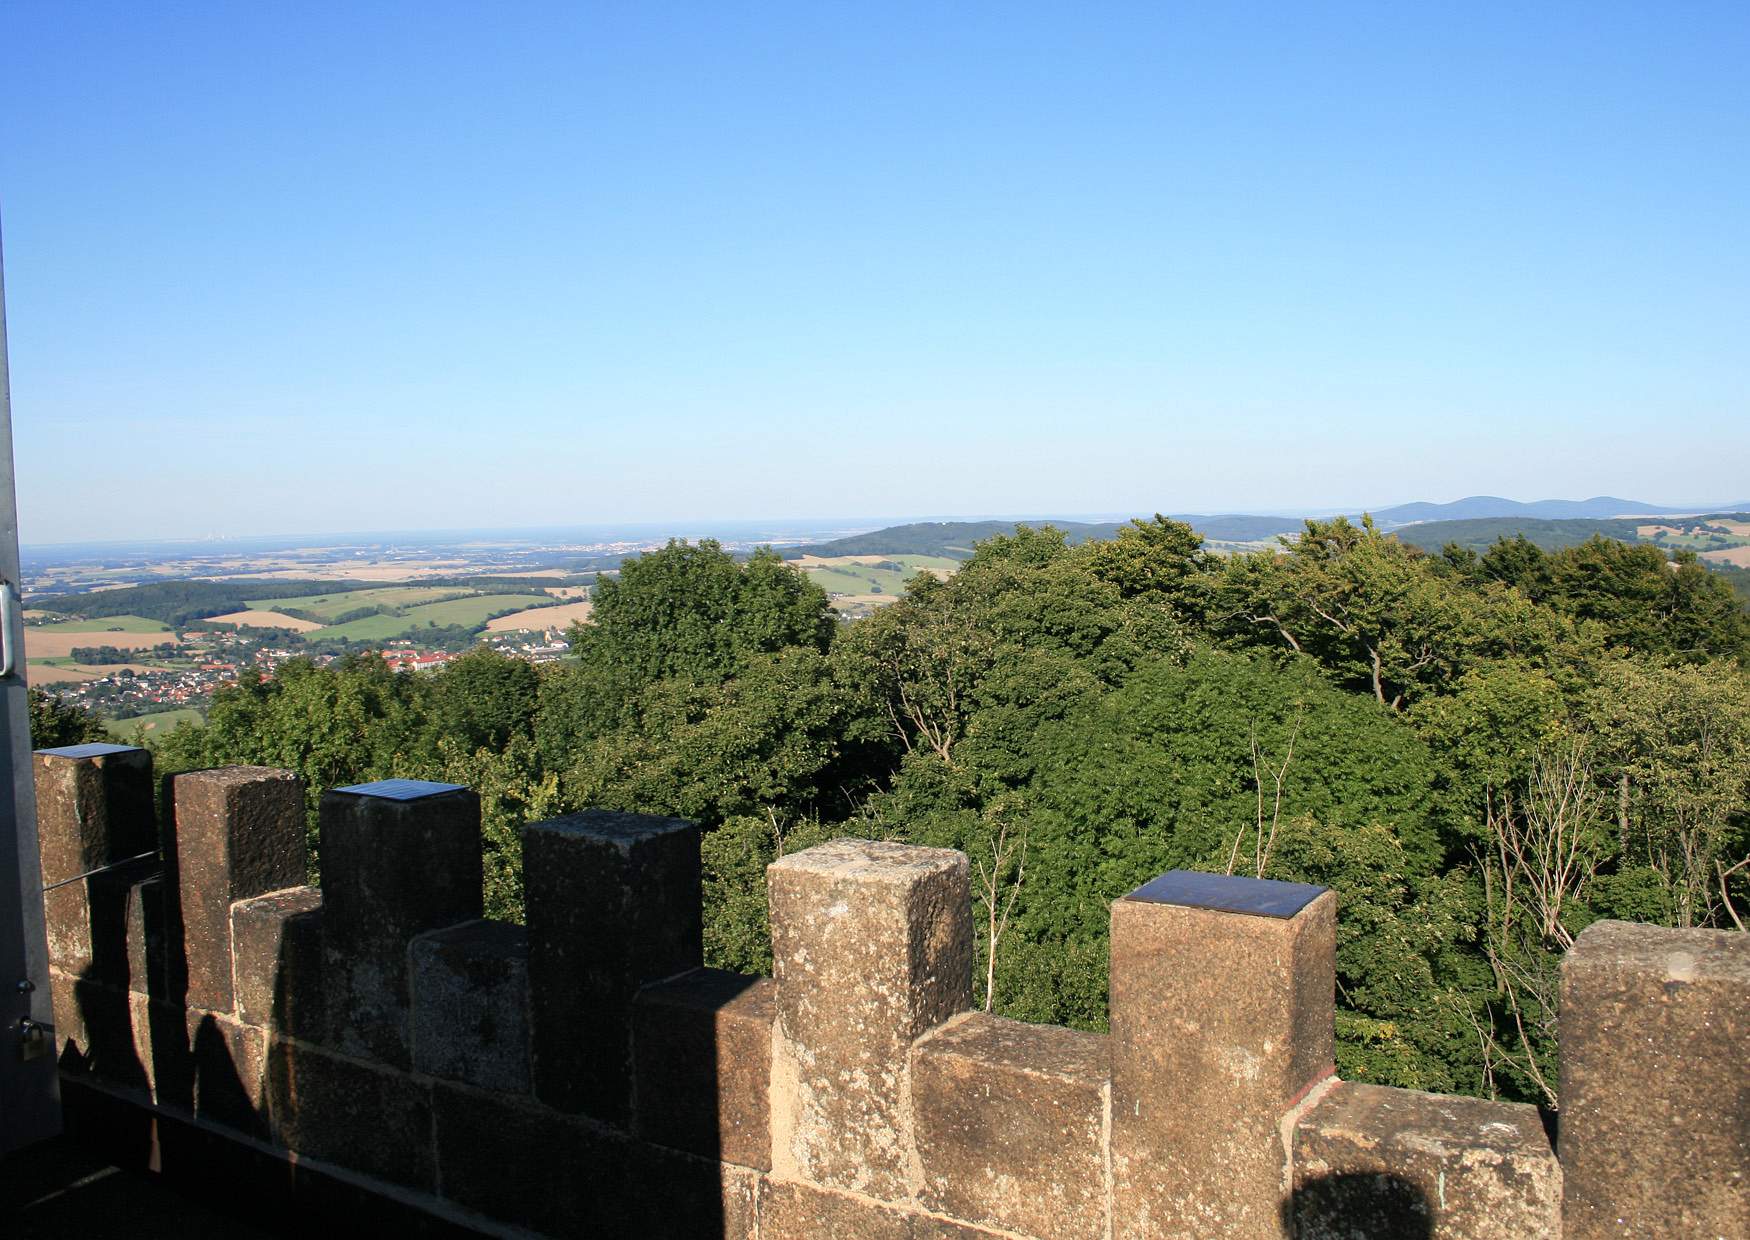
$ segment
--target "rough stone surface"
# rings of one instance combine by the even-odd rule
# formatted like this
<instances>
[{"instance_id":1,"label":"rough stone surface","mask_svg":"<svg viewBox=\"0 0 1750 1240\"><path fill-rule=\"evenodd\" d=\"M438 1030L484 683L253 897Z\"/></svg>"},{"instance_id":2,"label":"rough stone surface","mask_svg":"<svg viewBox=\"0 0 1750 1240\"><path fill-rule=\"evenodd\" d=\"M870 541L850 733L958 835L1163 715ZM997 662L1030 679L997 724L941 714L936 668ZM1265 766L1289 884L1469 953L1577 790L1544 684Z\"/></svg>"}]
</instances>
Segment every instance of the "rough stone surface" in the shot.
<instances>
[{"instance_id":1,"label":"rough stone surface","mask_svg":"<svg viewBox=\"0 0 1750 1240\"><path fill-rule=\"evenodd\" d=\"M418 1071L499 1091L527 1093L529 1089L529 997L526 932L522 926L484 919L415 938L411 948L413 1065Z\"/></svg>"},{"instance_id":2,"label":"rough stone surface","mask_svg":"<svg viewBox=\"0 0 1750 1240\"><path fill-rule=\"evenodd\" d=\"M94 1075L112 1083L140 1088L149 1088L148 1063L135 1039L135 1024L128 990L51 968L51 983L61 1070L66 1073Z\"/></svg>"},{"instance_id":3,"label":"rough stone surface","mask_svg":"<svg viewBox=\"0 0 1750 1240\"><path fill-rule=\"evenodd\" d=\"M269 1121L278 1140L295 1152L383 1179L393 1184L428 1192L435 1188L431 1087L422 1080L276 1035L268 1044L267 1095Z\"/></svg>"},{"instance_id":4,"label":"rough stone surface","mask_svg":"<svg viewBox=\"0 0 1750 1240\"><path fill-rule=\"evenodd\" d=\"M1327 892L1287 919L1121 899L1112 905L1111 990L1113 1235L1117 1240L1185 1236L1275 1237L1283 1234L1282 1206L1289 1164L1279 1121L1298 1098L1333 1071L1335 897Z\"/></svg>"},{"instance_id":5,"label":"rough stone surface","mask_svg":"<svg viewBox=\"0 0 1750 1240\"><path fill-rule=\"evenodd\" d=\"M757 1173L641 1143L601 1123L500 1094L440 1083L434 1092L441 1195L461 1206L542 1234L558 1236L695 1237L721 1236L735 1240L753 1236Z\"/></svg>"},{"instance_id":6,"label":"rough stone surface","mask_svg":"<svg viewBox=\"0 0 1750 1240\"><path fill-rule=\"evenodd\" d=\"M634 1037L636 1117L635 1132L647 1141L762 1170L769 1169L771 1153L769 1098L773 1022L776 1015L776 983L703 967L641 991L635 1000Z\"/></svg>"},{"instance_id":7,"label":"rough stone surface","mask_svg":"<svg viewBox=\"0 0 1750 1240\"><path fill-rule=\"evenodd\" d=\"M773 1171L787 1177L893 1200L908 1200L920 1186L911 1122L910 1045L915 1039L970 1005L972 942L967 858L959 852L843 838L782 858L767 869L778 1005L773 1054Z\"/></svg>"},{"instance_id":8,"label":"rough stone surface","mask_svg":"<svg viewBox=\"0 0 1750 1240\"><path fill-rule=\"evenodd\" d=\"M33 756L41 865L45 886L155 848L158 843L152 781L152 758L145 749L132 749L93 758L69 758L40 752Z\"/></svg>"},{"instance_id":9,"label":"rough stone surface","mask_svg":"<svg viewBox=\"0 0 1750 1240\"><path fill-rule=\"evenodd\" d=\"M320 1041L324 1038L322 967L322 894L316 887L299 886L238 902L230 910L238 1014L244 1022L306 1040Z\"/></svg>"},{"instance_id":10,"label":"rough stone surface","mask_svg":"<svg viewBox=\"0 0 1750 1240\"><path fill-rule=\"evenodd\" d=\"M702 957L699 833L695 824L675 819L594 810L527 825L523 831L525 905L529 942L534 1091L544 1103L624 1126L630 1118L632 1004L639 987L698 966Z\"/></svg>"},{"instance_id":11,"label":"rough stone surface","mask_svg":"<svg viewBox=\"0 0 1750 1240\"><path fill-rule=\"evenodd\" d=\"M478 796L465 789L405 801L331 790L323 795L319 809L324 945L323 976L329 1039L338 1049L399 1067L410 1064L408 949L414 936L481 918L483 860Z\"/></svg>"},{"instance_id":12,"label":"rough stone surface","mask_svg":"<svg viewBox=\"0 0 1750 1240\"><path fill-rule=\"evenodd\" d=\"M769 1179L761 1185L759 1216L761 1240L817 1240L825 1236L838 1240L913 1240L914 1213L799 1182Z\"/></svg>"},{"instance_id":13,"label":"rough stone surface","mask_svg":"<svg viewBox=\"0 0 1750 1240\"><path fill-rule=\"evenodd\" d=\"M178 900L187 974L187 1001L193 1006L212 1011L234 1012L230 907L234 902L303 883L308 873L303 784L292 772L266 767L229 767L177 775L170 780L173 810L167 834L167 860Z\"/></svg>"},{"instance_id":14,"label":"rough stone surface","mask_svg":"<svg viewBox=\"0 0 1750 1240\"><path fill-rule=\"evenodd\" d=\"M588 1121L525 1101L440 1082L434 1088L437 1156L442 1195L468 1209L548 1235L631 1235L621 1206L630 1171L630 1142Z\"/></svg>"},{"instance_id":15,"label":"rough stone surface","mask_svg":"<svg viewBox=\"0 0 1750 1240\"><path fill-rule=\"evenodd\" d=\"M1339 1083L1301 1115L1294 1132L1293 1234L1303 1240L1344 1240L1355 1235L1425 1237L1435 1240L1509 1240L1561 1236L1561 1171L1538 1111L1531 1106L1428 1094L1366 1084Z\"/></svg>"},{"instance_id":16,"label":"rough stone surface","mask_svg":"<svg viewBox=\"0 0 1750 1240\"><path fill-rule=\"evenodd\" d=\"M1098 1238L1106 1235L1105 1137L1110 1057L1105 1036L1018 1022L976 1012L955 1020L914 1047L912 1084L917 1143L924 1176L923 1205L940 1214L1037 1236Z\"/></svg>"},{"instance_id":17,"label":"rough stone surface","mask_svg":"<svg viewBox=\"0 0 1750 1240\"><path fill-rule=\"evenodd\" d=\"M263 1140L269 1136L266 1096L267 1043L265 1031L238 1022L228 1014L190 1011L186 1015L194 1113L198 1118L226 1126Z\"/></svg>"},{"instance_id":18,"label":"rough stone surface","mask_svg":"<svg viewBox=\"0 0 1750 1240\"><path fill-rule=\"evenodd\" d=\"M1560 1154L1564 1173L1564 1215L1567 1235L1580 1240L1615 1235L1738 1237L1750 1235L1750 937L1740 932L1676 930L1604 920L1589 926L1578 938L1562 965Z\"/></svg>"},{"instance_id":19,"label":"rough stone surface","mask_svg":"<svg viewBox=\"0 0 1750 1240\"><path fill-rule=\"evenodd\" d=\"M166 905L168 885L161 872L153 872L129 886L126 898L126 940L128 985L135 991L163 1000L171 999L170 959L174 922L169 918Z\"/></svg>"},{"instance_id":20,"label":"rough stone surface","mask_svg":"<svg viewBox=\"0 0 1750 1240\"><path fill-rule=\"evenodd\" d=\"M76 876L156 849L158 841L152 788L151 757L146 750L134 749L92 758L70 758L38 752L33 758L40 867L44 892L45 927L50 957L58 966L78 975L120 978L126 965L125 891L117 892L112 874L67 883ZM94 922L113 931L110 941L100 944L93 941ZM120 898L120 908L101 904L106 897Z\"/></svg>"}]
</instances>

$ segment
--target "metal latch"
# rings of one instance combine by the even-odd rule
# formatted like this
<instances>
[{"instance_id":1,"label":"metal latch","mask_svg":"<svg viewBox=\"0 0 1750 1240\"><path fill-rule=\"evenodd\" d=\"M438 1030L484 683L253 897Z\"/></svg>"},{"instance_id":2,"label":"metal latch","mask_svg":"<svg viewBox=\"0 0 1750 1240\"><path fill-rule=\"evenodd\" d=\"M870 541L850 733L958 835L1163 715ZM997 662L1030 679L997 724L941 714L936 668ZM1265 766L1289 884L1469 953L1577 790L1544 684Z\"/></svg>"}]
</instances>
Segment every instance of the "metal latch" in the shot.
<instances>
[{"instance_id":1,"label":"metal latch","mask_svg":"<svg viewBox=\"0 0 1750 1240\"><path fill-rule=\"evenodd\" d=\"M20 1035L19 1056L22 1061L28 1062L49 1053L53 1045L53 1028L25 1017L19 1024Z\"/></svg>"}]
</instances>

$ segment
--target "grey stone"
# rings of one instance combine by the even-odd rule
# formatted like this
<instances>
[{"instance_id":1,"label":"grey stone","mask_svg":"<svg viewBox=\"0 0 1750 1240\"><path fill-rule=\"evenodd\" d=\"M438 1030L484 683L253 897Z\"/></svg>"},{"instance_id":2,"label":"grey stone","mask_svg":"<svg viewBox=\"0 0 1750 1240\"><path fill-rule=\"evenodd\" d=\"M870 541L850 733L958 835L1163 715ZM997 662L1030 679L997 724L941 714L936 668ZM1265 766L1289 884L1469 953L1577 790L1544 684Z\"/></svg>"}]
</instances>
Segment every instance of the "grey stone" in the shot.
<instances>
[{"instance_id":1,"label":"grey stone","mask_svg":"<svg viewBox=\"0 0 1750 1240\"><path fill-rule=\"evenodd\" d=\"M1346 1240L1353 1236L1424 1236L1436 1240L1513 1240L1561 1235L1561 1170L1538 1112L1533 1106L1429 1094L1366 1084L1337 1083L1297 1120L1294 1135L1293 1234L1301 1240Z\"/></svg>"},{"instance_id":2,"label":"grey stone","mask_svg":"<svg viewBox=\"0 0 1750 1240\"><path fill-rule=\"evenodd\" d=\"M534 1092L546 1104L626 1126L630 1110L632 1004L639 987L699 966L702 955L698 827L683 820L591 810L525 826L523 834L524 890L529 943Z\"/></svg>"},{"instance_id":3,"label":"grey stone","mask_svg":"<svg viewBox=\"0 0 1750 1240\"><path fill-rule=\"evenodd\" d=\"M760 1170L770 1168L771 1149L769 1100L773 1025L776 1014L776 985L772 981L703 967L639 991L635 1004L636 1133L645 1140Z\"/></svg>"},{"instance_id":4,"label":"grey stone","mask_svg":"<svg viewBox=\"0 0 1750 1240\"><path fill-rule=\"evenodd\" d=\"M1575 1240L1624 1235L1655 1237L1750 1237L1750 937L1741 932L1671 929L1601 920L1583 930L1563 962L1560 1032L1561 1061L1559 1150L1563 1169L1565 1227Z\"/></svg>"},{"instance_id":5,"label":"grey stone","mask_svg":"<svg viewBox=\"0 0 1750 1240\"><path fill-rule=\"evenodd\" d=\"M230 910L234 902L303 883L308 875L303 784L292 772L267 767L228 767L176 775L170 779L173 809L167 843L172 885L177 894L189 1004L210 1011L235 1011Z\"/></svg>"},{"instance_id":6,"label":"grey stone","mask_svg":"<svg viewBox=\"0 0 1750 1240\"><path fill-rule=\"evenodd\" d=\"M929 1209L961 1219L1030 1235L1095 1240L1106 1235L1105 1141L1110 1068L1106 1036L1008 1020L976 1012L949 1023L917 1043L913 1051L912 1096L924 1187L920 1200Z\"/></svg>"},{"instance_id":7,"label":"grey stone","mask_svg":"<svg viewBox=\"0 0 1750 1240\"><path fill-rule=\"evenodd\" d=\"M418 1071L488 1089L517 1093L529 1092L529 995L526 930L518 925L482 919L415 938L411 947L413 1065Z\"/></svg>"},{"instance_id":8,"label":"grey stone","mask_svg":"<svg viewBox=\"0 0 1750 1240\"><path fill-rule=\"evenodd\" d=\"M910 1054L912 1041L970 1005L972 941L967 857L957 852L843 838L785 857L767 868L779 1020L774 1038L772 1109L774 1174L889 1200L907 1200L919 1188L912 1126Z\"/></svg>"},{"instance_id":9,"label":"grey stone","mask_svg":"<svg viewBox=\"0 0 1750 1240\"><path fill-rule=\"evenodd\" d=\"M298 886L235 903L230 910L238 1012L243 1022L319 1043L325 1039L322 924L323 904L319 889L308 886Z\"/></svg>"},{"instance_id":10,"label":"grey stone","mask_svg":"<svg viewBox=\"0 0 1750 1240\"><path fill-rule=\"evenodd\" d=\"M1286 919L1123 898L1112 904L1111 983L1113 1236L1118 1240L1184 1236L1279 1237L1286 1230L1281 1208L1289 1161L1280 1122L1294 1103L1333 1071L1335 897L1327 891Z\"/></svg>"},{"instance_id":11,"label":"grey stone","mask_svg":"<svg viewBox=\"0 0 1750 1240\"><path fill-rule=\"evenodd\" d=\"M329 1040L340 1050L400 1067L410 1065L408 947L418 935L481 918L483 865L479 802L474 792L463 789L407 800L333 791L324 794L319 808L324 954L322 969Z\"/></svg>"}]
</instances>

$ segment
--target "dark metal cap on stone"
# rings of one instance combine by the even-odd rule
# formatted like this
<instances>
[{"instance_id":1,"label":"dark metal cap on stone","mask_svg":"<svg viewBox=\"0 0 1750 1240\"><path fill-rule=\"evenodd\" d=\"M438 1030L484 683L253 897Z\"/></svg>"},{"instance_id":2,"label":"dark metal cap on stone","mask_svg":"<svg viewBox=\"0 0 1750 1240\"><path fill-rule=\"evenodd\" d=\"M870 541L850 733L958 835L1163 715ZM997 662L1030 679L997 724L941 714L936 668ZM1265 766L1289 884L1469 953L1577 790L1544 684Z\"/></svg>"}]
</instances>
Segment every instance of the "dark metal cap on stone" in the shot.
<instances>
[{"instance_id":1,"label":"dark metal cap on stone","mask_svg":"<svg viewBox=\"0 0 1750 1240\"><path fill-rule=\"evenodd\" d=\"M38 755L74 759L83 759L108 756L114 754L139 750L138 746L94 742L68 746L40 749L35 751Z\"/></svg>"},{"instance_id":2,"label":"dark metal cap on stone","mask_svg":"<svg viewBox=\"0 0 1750 1240\"><path fill-rule=\"evenodd\" d=\"M1122 899L1144 903L1171 904L1232 913L1290 919L1328 889L1318 885L1180 870L1172 870L1150 881Z\"/></svg>"},{"instance_id":3,"label":"dark metal cap on stone","mask_svg":"<svg viewBox=\"0 0 1750 1240\"><path fill-rule=\"evenodd\" d=\"M332 789L333 792L375 797L398 801L410 801L464 790L462 785L414 779L388 779Z\"/></svg>"}]
</instances>

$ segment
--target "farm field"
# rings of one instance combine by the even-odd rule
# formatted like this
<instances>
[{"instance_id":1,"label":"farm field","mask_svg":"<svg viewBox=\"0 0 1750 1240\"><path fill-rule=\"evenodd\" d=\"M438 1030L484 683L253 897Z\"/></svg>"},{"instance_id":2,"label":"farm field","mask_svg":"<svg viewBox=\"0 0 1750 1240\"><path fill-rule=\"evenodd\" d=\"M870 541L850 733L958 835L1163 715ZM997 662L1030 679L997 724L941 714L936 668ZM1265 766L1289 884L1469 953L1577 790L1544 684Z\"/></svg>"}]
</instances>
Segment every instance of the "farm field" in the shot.
<instances>
[{"instance_id":1,"label":"farm field","mask_svg":"<svg viewBox=\"0 0 1750 1240\"><path fill-rule=\"evenodd\" d=\"M468 591L454 587L399 586L275 599L247 600L250 609L275 611L285 613L305 613L319 621L329 622L348 612L371 607L401 608L466 595Z\"/></svg>"},{"instance_id":2,"label":"farm field","mask_svg":"<svg viewBox=\"0 0 1750 1240\"><path fill-rule=\"evenodd\" d=\"M161 621L133 615L121 615L82 620L66 620L27 627L48 632L77 633L98 633L115 631L130 633L161 633L170 631L171 626ZM35 615L46 615L55 614L38 611Z\"/></svg>"},{"instance_id":3,"label":"farm field","mask_svg":"<svg viewBox=\"0 0 1750 1240\"><path fill-rule=\"evenodd\" d=\"M144 735L170 731L181 722L190 722L198 725L204 723L204 717L200 711L192 708L181 708L123 719L105 721L105 726L112 737L119 741L130 742Z\"/></svg>"},{"instance_id":4,"label":"farm field","mask_svg":"<svg viewBox=\"0 0 1750 1240\"><path fill-rule=\"evenodd\" d=\"M166 628L143 632L137 631L114 632L90 628L71 630L55 626L27 626L25 630L26 658L32 661L54 658L68 658L76 647L109 646L126 650L148 649L168 641L176 641L175 635Z\"/></svg>"},{"instance_id":5,"label":"farm field","mask_svg":"<svg viewBox=\"0 0 1750 1240\"><path fill-rule=\"evenodd\" d=\"M291 616L272 610L251 609L243 611L210 617L206 623L222 624L240 628L270 628L287 629L298 632L308 632L322 627L319 623Z\"/></svg>"},{"instance_id":6,"label":"farm field","mask_svg":"<svg viewBox=\"0 0 1750 1240\"><path fill-rule=\"evenodd\" d=\"M593 606L587 599L550 607L536 608L491 620L486 625L487 632L526 631L541 631L551 627L565 628L574 623L588 622Z\"/></svg>"},{"instance_id":7,"label":"farm field","mask_svg":"<svg viewBox=\"0 0 1750 1240\"><path fill-rule=\"evenodd\" d=\"M311 633L314 641L341 639L359 641L375 641L415 635L421 628L453 626L474 627L484 623L487 617L499 612L520 611L549 601L546 595L516 594L456 595L456 590L425 590L413 592L438 599L410 606L382 600L376 605L399 606L398 614L369 616L339 624L325 626ZM392 593L387 591L365 591L336 597L343 598Z\"/></svg>"},{"instance_id":8,"label":"farm field","mask_svg":"<svg viewBox=\"0 0 1750 1240\"><path fill-rule=\"evenodd\" d=\"M860 610L895 600L904 594L906 583L920 571L931 571L944 578L956 570L960 562L943 556L901 554L892 556L856 555L837 557L804 556L792 562L833 597L835 606Z\"/></svg>"},{"instance_id":9,"label":"farm field","mask_svg":"<svg viewBox=\"0 0 1750 1240\"><path fill-rule=\"evenodd\" d=\"M161 665L138 663L94 665L74 663L71 659L54 658L47 660L33 660L28 663L28 679L33 685L71 684L129 671L139 673L161 670Z\"/></svg>"}]
</instances>

